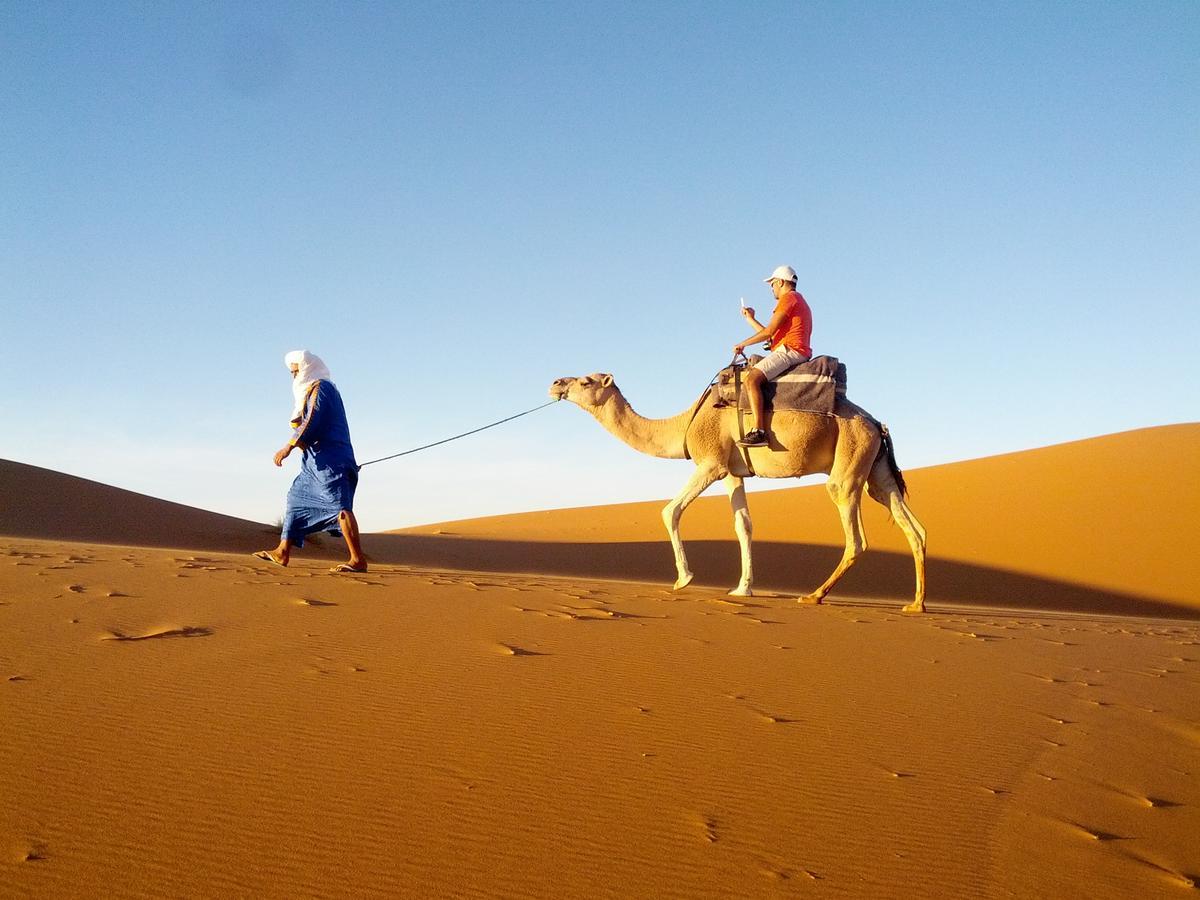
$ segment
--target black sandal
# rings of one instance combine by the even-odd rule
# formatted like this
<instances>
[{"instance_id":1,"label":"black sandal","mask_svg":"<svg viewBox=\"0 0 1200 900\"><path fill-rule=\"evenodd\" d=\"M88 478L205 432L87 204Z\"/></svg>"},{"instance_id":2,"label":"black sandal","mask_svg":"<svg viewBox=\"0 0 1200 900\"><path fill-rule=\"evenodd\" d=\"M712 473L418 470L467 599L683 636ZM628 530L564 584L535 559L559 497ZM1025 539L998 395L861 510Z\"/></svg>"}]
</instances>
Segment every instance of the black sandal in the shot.
<instances>
[{"instance_id":1,"label":"black sandal","mask_svg":"<svg viewBox=\"0 0 1200 900\"><path fill-rule=\"evenodd\" d=\"M767 438L764 432L759 429L753 429L746 434L745 437L738 441L738 445L747 447L762 446L767 445Z\"/></svg>"}]
</instances>

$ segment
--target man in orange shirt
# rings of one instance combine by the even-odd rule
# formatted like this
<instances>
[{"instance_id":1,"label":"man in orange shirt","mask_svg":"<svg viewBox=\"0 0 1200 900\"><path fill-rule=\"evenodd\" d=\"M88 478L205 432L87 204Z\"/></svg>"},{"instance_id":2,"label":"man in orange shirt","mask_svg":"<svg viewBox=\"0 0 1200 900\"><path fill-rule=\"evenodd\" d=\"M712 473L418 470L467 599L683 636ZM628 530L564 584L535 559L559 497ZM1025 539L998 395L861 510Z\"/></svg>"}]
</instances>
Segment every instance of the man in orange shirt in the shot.
<instances>
[{"instance_id":1,"label":"man in orange shirt","mask_svg":"<svg viewBox=\"0 0 1200 900\"><path fill-rule=\"evenodd\" d=\"M774 380L796 365L807 361L813 356L810 344L812 324L811 312L806 301L796 289L797 275L790 266L780 266L764 281L770 285L777 302L769 323L764 327L754 317L754 308L745 308L741 311L749 323L758 329L751 337L734 346L734 353L743 353L745 346L764 340L769 340L770 353L747 372L746 390L754 420L754 427L739 443L744 446L766 446L767 438L764 432L762 386L764 382Z\"/></svg>"}]
</instances>

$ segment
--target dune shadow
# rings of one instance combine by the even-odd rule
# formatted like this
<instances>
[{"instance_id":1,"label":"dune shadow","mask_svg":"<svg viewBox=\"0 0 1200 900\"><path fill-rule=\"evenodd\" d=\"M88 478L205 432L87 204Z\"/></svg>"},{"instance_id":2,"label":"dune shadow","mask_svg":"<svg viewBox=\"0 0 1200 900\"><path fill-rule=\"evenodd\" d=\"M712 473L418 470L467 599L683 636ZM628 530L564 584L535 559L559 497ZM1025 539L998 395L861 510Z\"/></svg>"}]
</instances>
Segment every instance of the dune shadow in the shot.
<instances>
[{"instance_id":1,"label":"dune shadow","mask_svg":"<svg viewBox=\"0 0 1200 900\"><path fill-rule=\"evenodd\" d=\"M667 542L589 543L557 543L483 540L474 538L419 535L372 534L363 536L364 546L374 562L436 568L668 583L675 577L670 548ZM928 602L1020 610L1200 619L1200 610L1146 597L1102 590L1079 584L931 557L927 562ZM842 553L837 547L773 542L754 543L755 588L799 595L818 587L836 565ZM873 549L842 580L832 598L839 596L908 602L915 588L912 556ZM741 563L736 541L687 541L686 546L696 585L729 588L737 583Z\"/></svg>"}]
</instances>

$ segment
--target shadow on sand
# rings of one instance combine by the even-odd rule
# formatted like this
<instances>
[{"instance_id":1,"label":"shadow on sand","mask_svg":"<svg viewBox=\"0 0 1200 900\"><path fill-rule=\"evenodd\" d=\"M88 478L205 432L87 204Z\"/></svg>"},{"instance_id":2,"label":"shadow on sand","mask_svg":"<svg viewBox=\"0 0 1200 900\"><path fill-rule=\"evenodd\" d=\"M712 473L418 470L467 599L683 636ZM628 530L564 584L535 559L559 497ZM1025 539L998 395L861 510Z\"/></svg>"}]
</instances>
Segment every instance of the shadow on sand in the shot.
<instances>
[{"instance_id":1,"label":"shadow on sand","mask_svg":"<svg viewBox=\"0 0 1200 900\"><path fill-rule=\"evenodd\" d=\"M380 564L403 564L423 567L516 573L530 573L671 584L675 572L668 542L594 543L554 543L483 540L469 537L374 534L364 536L364 546L370 558ZM1109 592L1081 585L991 568L932 558L927 562L928 602L964 606L1131 616L1200 619L1200 610L1146 597ZM818 586L840 560L841 548L789 543L755 542L755 588L802 595ZM915 585L911 556L871 549L842 580L833 596L909 601ZM697 585L730 588L737 583L741 565L735 541L687 541L686 547Z\"/></svg>"}]
</instances>

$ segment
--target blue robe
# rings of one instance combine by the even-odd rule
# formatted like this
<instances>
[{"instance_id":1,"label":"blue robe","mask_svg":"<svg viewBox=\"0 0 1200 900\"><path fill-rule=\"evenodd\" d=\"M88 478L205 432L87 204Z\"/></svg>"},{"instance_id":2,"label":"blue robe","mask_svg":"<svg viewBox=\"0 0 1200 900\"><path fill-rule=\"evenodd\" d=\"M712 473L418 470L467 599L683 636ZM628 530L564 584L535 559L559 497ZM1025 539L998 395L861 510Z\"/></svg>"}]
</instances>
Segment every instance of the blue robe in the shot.
<instances>
[{"instance_id":1,"label":"blue robe","mask_svg":"<svg viewBox=\"0 0 1200 900\"><path fill-rule=\"evenodd\" d=\"M321 380L311 387L306 399L303 418L296 426L291 442L303 450L301 468L288 493L281 534L299 548L303 546L305 536L318 531L341 535L337 517L342 510L351 510L358 479L358 472L342 397L332 382Z\"/></svg>"}]
</instances>

